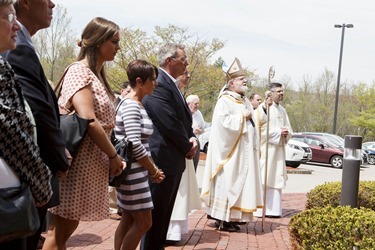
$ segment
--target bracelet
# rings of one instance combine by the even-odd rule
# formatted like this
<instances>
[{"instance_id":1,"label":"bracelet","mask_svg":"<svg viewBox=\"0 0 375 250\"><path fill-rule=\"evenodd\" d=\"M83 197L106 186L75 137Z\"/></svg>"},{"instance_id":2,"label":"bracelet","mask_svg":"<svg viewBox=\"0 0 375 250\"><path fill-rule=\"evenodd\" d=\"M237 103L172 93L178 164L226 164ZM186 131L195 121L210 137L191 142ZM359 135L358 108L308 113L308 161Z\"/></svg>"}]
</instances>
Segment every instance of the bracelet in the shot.
<instances>
[{"instance_id":1,"label":"bracelet","mask_svg":"<svg viewBox=\"0 0 375 250\"><path fill-rule=\"evenodd\" d=\"M116 156L117 158L117 151L116 154L113 156L108 158L110 159L110 160L115 158Z\"/></svg>"}]
</instances>

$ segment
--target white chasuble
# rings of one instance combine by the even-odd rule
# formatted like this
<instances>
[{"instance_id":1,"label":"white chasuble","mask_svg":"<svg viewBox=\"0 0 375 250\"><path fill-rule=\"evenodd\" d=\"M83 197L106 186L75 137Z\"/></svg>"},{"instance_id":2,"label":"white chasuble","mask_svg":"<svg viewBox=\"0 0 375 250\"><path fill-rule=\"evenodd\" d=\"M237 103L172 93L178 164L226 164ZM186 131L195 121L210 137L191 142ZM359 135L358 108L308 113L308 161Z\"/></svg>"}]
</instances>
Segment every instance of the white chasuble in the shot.
<instances>
[{"instance_id":1,"label":"white chasuble","mask_svg":"<svg viewBox=\"0 0 375 250\"><path fill-rule=\"evenodd\" d=\"M213 115L209 144L206 160L205 171L202 186L201 198L206 207L208 214L217 219L229 222L234 221L246 222L251 220L252 214L257 208L262 207L262 191L259 166L259 144L256 129L250 121L247 122L243 112L247 110L254 112L247 98L242 98L239 94L229 91L224 91L217 101Z\"/></svg>"}]
</instances>

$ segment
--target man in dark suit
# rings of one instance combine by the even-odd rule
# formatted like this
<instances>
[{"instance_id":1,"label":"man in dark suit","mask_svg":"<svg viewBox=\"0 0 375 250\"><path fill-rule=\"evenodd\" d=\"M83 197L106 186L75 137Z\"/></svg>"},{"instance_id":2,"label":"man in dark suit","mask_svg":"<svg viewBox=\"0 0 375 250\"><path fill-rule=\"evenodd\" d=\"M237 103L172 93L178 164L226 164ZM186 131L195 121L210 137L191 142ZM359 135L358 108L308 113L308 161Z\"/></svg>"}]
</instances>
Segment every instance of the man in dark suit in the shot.
<instances>
[{"instance_id":1,"label":"man in dark suit","mask_svg":"<svg viewBox=\"0 0 375 250\"><path fill-rule=\"evenodd\" d=\"M163 182L159 184L151 183L150 185L154 207L152 211L152 226L142 239L141 244L141 250L164 249L165 241L171 215L182 174L185 169L185 157L190 159L194 156L197 149L197 140L192 130L192 118L191 113L182 95L177 86L178 83L176 78L184 73L188 64L186 54L183 45L175 44L167 44L159 50L158 56L159 74L157 79L158 85L151 96L146 96L143 100L143 104L154 125L154 131L149 139L150 149L154 160L157 166L163 170L166 176Z\"/></svg>"},{"instance_id":2,"label":"man in dark suit","mask_svg":"<svg viewBox=\"0 0 375 250\"><path fill-rule=\"evenodd\" d=\"M53 174L51 182L54 194L49 203L42 207L38 208L41 224L37 233L27 238L27 249L36 249L41 234L43 223L45 219L47 208L55 206L59 204L59 196L58 175L62 177L68 169L69 165L64 141L61 130L59 128L59 111L56 97L46 78L43 70L32 43L31 38L38 30L49 27L52 19L52 10L55 6L53 2L49 0L17 0L14 6L16 10L21 29L17 33L17 45L16 49L5 53L4 56L11 65L21 83L22 90L27 101L30 106L36 122L37 132L37 143L40 148L41 157Z\"/></svg>"}]
</instances>

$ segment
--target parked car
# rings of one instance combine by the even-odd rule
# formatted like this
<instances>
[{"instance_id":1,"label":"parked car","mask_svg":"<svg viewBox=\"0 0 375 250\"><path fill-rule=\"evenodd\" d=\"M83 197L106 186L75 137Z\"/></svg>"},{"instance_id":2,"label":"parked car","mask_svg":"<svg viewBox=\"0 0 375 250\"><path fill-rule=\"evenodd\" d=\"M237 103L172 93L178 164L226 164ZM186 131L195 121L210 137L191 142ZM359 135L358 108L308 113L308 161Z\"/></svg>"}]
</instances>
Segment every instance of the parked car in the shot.
<instances>
[{"instance_id":1,"label":"parked car","mask_svg":"<svg viewBox=\"0 0 375 250\"><path fill-rule=\"evenodd\" d=\"M292 136L293 139L303 142L309 145L312 151L312 159L309 161L313 162L326 163L331 164L332 167L337 168L342 168L343 162L343 156L344 150L343 145L338 145L334 143L328 139L323 136L311 134L298 133L294 133Z\"/></svg>"},{"instance_id":2,"label":"parked car","mask_svg":"<svg viewBox=\"0 0 375 250\"><path fill-rule=\"evenodd\" d=\"M341 137L337 135L323 132L301 132L301 134L308 134L317 135L325 138L329 140L340 148L344 148L344 138ZM361 158L362 164L368 162L368 155L370 154L371 161L374 162L370 164L375 164L375 147L375 142L373 142L373 151L365 150L364 150L362 146Z\"/></svg>"},{"instance_id":3,"label":"parked car","mask_svg":"<svg viewBox=\"0 0 375 250\"><path fill-rule=\"evenodd\" d=\"M337 135L323 132L301 132L301 134L310 134L319 136L324 137L331 141L333 143L338 145L339 146L344 147L344 138L341 137Z\"/></svg>"},{"instance_id":4,"label":"parked car","mask_svg":"<svg viewBox=\"0 0 375 250\"><path fill-rule=\"evenodd\" d=\"M308 161L312 158L312 152L309 146L306 144L302 142L291 139L288 143L286 147L286 165L296 168L302 163L306 163ZM200 144L200 148L201 152L207 153L209 142L210 133L211 127L206 127L204 132L198 137Z\"/></svg>"},{"instance_id":5,"label":"parked car","mask_svg":"<svg viewBox=\"0 0 375 250\"><path fill-rule=\"evenodd\" d=\"M301 163L305 163L312 159L312 152L311 148L307 144L297 140L291 139L290 139L287 144L286 148L286 165L292 167L297 168Z\"/></svg>"},{"instance_id":6,"label":"parked car","mask_svg":"<svg viewBox=\"0 0 375 250\"><path fill-rule=\"evenodd\" d=\"M375 142L366 142L362 144L362 151L366 153L367 157L367 162L372 165L375 165Z\"/></svg>"},{"instance_id":7,"label":"parked car","mask_svg":"<svg viewBox=\"0 0 375 250\"><path fill-rule=\"evenodd\" d=\"M374 150L375 152L375 141L369 141L371 142L366 142L362 143L362 146L364 146L368 149L370 150Z\"/></svg>"}]
</instances>

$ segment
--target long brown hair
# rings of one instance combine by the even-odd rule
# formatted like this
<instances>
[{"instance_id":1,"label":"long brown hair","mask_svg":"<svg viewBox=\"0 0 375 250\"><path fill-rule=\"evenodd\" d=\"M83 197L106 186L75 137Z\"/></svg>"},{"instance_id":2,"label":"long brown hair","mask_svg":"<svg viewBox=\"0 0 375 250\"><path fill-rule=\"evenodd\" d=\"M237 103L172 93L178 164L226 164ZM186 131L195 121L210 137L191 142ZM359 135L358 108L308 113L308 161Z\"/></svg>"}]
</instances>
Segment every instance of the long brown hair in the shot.
<instances>
[{"instance_id":1,"label":"long brown hair","mask_svg":"<svg viewBox=\"0 0 375 250\"><path fill-rule=\"evenodd\" d=\"M106 19L100 17L96 17L87 24L83 31L81 36L81 40L78 44L81 48L77 59L82 60L86 58L90 69L99 78L96 71L97 61L97 56L98 48L104 43L113 37L120 29L118 25L113 22ZM104 67L101 68L100 75L104 82L104 84L108 92L113 96L114 96L112 91L106 78Z\"/></svg>"}]
</instances>

